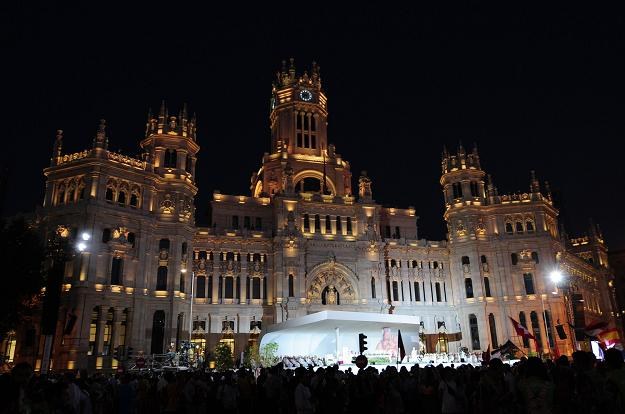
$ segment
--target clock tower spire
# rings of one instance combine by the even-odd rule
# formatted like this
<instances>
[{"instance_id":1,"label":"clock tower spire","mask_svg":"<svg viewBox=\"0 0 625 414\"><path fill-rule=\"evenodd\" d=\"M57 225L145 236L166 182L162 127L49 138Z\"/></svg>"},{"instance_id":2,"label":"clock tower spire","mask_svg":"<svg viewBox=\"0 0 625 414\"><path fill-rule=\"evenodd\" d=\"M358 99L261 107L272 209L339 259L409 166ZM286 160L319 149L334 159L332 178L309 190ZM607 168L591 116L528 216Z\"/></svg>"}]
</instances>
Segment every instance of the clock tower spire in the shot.
<instances>
[{"instance_id":1,"label":"clock tower spire","mask_svg":"<svg viewBox=\"0 0 625 414\"><path fill-rule=\"evenodd\" d=\"M308 71L297 73L293 58L288 61L283 61L281 70L277 72L276 79L272 85L270 123L271 137L271 153L264 155L262 168L252 176L251 189L255 197L293 192L317 193L326 195L342 196L351 195L351 174L348 164L336 153L334 145L328 144L327 133L327 98L323 89L320 74L320 68L314 61ZM290 172L287 180L285 171ZM285 186L288 180L289 188Z\"/></svg>"}]
</instances>

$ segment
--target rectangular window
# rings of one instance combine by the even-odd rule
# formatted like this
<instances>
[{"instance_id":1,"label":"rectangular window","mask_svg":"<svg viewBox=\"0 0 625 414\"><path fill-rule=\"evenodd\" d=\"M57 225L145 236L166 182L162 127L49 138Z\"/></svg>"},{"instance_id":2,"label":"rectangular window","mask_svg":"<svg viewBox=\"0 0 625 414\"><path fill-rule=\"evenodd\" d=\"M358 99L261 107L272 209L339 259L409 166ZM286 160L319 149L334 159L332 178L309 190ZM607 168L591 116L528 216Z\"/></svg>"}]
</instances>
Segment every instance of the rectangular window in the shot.
<instances>
[{"instance_id":1,"label":"rectangular window","mask_svg":"<svg viewBox=\"0 0 625 414\"><path fill-rule=\"evenodd\" d=\"M255 277L253 278L252 279L252 298L255 299L260 299L260 278L256 277Z\"/></svg>"},{"instance_id":2,"label":"rectangular window","mask_svg":"<svg viewBox=\"0 0 625 414\"><path fill-rule=\"evenodd\" d=\"M244 229L245 229L249 230L251 226L251 221L249 216L244 216Z\"/></svg>"},{"instance_id":3,"label":"rectangular window","mask_svg":"<svg viewBox=\"0 0 625 414\"><path fill-rule=\"evenodd\" d=\"M401 238L400 232L400 228L401 227L397 226L396 225L395 230L394 238L399 239L397 238Z\"/></svg>"},{"instance_id":4,"label":"rectangular window","mask_svg":"<svg viewBox=\"0 0 625 414\"><path fill-rule=\"evenodd\" d=\"M439 282L436 282L435 285L436 298L437 302L441 302L442 300L442 298L440 284Z\"/></svg>"},{"instance_id":5,"label":"rectangular window","mask_svg":"<svg viewBox=\"0 0 625 414\"><path fill-rule=\"evenodd\" d=\"M484 277L484 281L485 295L487 297L491 297L491 293L489 279L488 277Z\"/></svg>"},{"instance_id":6,"label":"rectangular window","mask_svg":"<svg viewBox=\"0 0 625 414\"><path fill-rule=\"evenodd\" d=\"M298 132L297 135L297 147L303 147L302 133L300 132Z\"/></svg>"},{"instance_id":7,"label":"rectangular window","mask_svg":"<svg viewBox=\"0 0 625 414\"><path fill-rule=\"evenodd\" d=\"M262 218L260 217L256 217L255 220L255 230L259 230L258 231L262 230Z\"/></svg>"},{"instance_id":8,"label":"rectangular window","mask_svg":"<svg viewBox=\"0 0 625 414\"><path fill-rule=\"evenodd\" d=\"M399 300L398 287L398 283L397 281L393 281L392 283L393 297L393 301L397 301Z\"/></svg>"},{"instance_id":9,"label":"rectangular window","mask_svg":"<svg viewBox=\"0 0 625 414\"><path fill-rule=\"evenodd\" d=\"M351 217L347 217L346 220L346 230L348 235L351 235L352 233L352 222Z\"/></svg>"},{"instance_id":10,"label":"rectangular window","mask_svg":"<svg viewBox=\"0 0 625 414\"><path fill-rule=\"evenodd\" d=\"M239 228L239 217L237 216L232 216L232 227L234 230L238 230Z\"/></svg>"},{"instance_id":11,"label":"rectangular window","mask_svg":"<svg viewBox=\"0 0 625 414\"><path fill-rule=\"evenodd\" d=\"M535 294L533 279L533 277L531 273L525 273L523 276L525 290L527 295L534 294Z\"/></svg>"}]
</instances>

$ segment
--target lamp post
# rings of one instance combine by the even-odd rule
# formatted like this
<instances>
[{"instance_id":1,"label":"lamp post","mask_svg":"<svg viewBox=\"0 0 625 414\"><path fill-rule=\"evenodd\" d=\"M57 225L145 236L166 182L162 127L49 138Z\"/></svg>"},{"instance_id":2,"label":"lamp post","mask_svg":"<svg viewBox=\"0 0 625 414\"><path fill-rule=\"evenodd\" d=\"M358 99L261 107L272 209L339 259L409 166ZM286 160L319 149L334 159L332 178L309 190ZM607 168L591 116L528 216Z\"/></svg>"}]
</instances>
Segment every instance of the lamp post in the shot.
<instances>
[{"instance_id":1,"label":"lamp post","mask_svg":"<svg viewBox=\"0 0 625 414\"><path fill-rule=\"evenodd\" d=\"M47 375L50 368L50 363L52 348L56 332L56 328L60 306L61 294L66 262L71 259L73 255L69 247L71 242L70 231L66 226L58 226L55 232L48 240L48 257L51 263L48 273L43 304L41 326L42 333L45 337L44 346L40 371L42 375ZM90 240L91 236L88 232L82 232L80 239L74 246L76 250L82 253L88 248L87 242Z\"/></svg>"},{"instance_id":2,"label":"lamp post","mask_svg":"<svg viewBox=\"0 0 625 414\"><path fill-rule=\"evenodd\" d=\"M194 295L195 277L195 273L193 270L191 273L191 284L190 305L189 326L189 342L191 345L192 341L193 319L193 309ZM185 273L187 269L182 269L185 271L182 273Z\"/></svg>"}]
</instances>

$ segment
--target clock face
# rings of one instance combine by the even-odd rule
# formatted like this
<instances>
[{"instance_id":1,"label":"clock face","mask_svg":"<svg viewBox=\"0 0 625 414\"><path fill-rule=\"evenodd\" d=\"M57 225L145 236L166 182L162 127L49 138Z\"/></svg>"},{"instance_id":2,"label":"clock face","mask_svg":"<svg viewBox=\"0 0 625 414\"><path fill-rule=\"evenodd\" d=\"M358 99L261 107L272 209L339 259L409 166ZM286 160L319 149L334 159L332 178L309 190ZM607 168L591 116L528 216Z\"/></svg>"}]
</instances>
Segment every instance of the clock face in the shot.
<instances>
[{"instance_id":1,"label":"clock face","mask_svg":"<svg viewBox=\"0 0 625 414\"><path fill-rule=\"evenodd\" d=\"M307 102L312 100L313 96L311 92L309 90L305 89L301 91L299 95L302 100Z\"/></svg>"}]
</instances>

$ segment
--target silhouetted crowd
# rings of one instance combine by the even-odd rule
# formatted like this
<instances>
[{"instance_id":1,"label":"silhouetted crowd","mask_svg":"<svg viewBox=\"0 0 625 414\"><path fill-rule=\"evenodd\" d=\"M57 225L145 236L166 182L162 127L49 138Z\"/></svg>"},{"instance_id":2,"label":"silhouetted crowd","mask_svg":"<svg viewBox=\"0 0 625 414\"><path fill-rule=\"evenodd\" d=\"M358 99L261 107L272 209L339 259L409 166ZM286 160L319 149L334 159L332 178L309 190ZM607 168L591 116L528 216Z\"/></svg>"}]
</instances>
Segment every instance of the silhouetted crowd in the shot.
<instances>
[{"instance_id":1,"label":"silhouetted crowd","mask_svg":"<svg viewBox=\"0 0 625 414\"><path fill-rule=\"evenodd\" d=\"M3 394L0 413L138 414L179 413L316 413L457 413L520 414L565 413L570 414L625 413L625 370L622 352L613 349L607 351L605 361L596 361L592 353L576 351L571 362L565 357L545 362L535 357L525 358L511 366L496 358L480 367L465 365L456 367L430 366L422 368L415 366L409 369L390 366L380 372L372 366L358 372L339 371L336 367L283 369L282 365L259 371L257 378L253 371L244 369L205 373L198 372L123 374L109 377L101 375L75 377L71 374L43 377L34 375L29 364L19 364L8 374L0 377L0 389Z\"/></svg>"}]
</instances>

